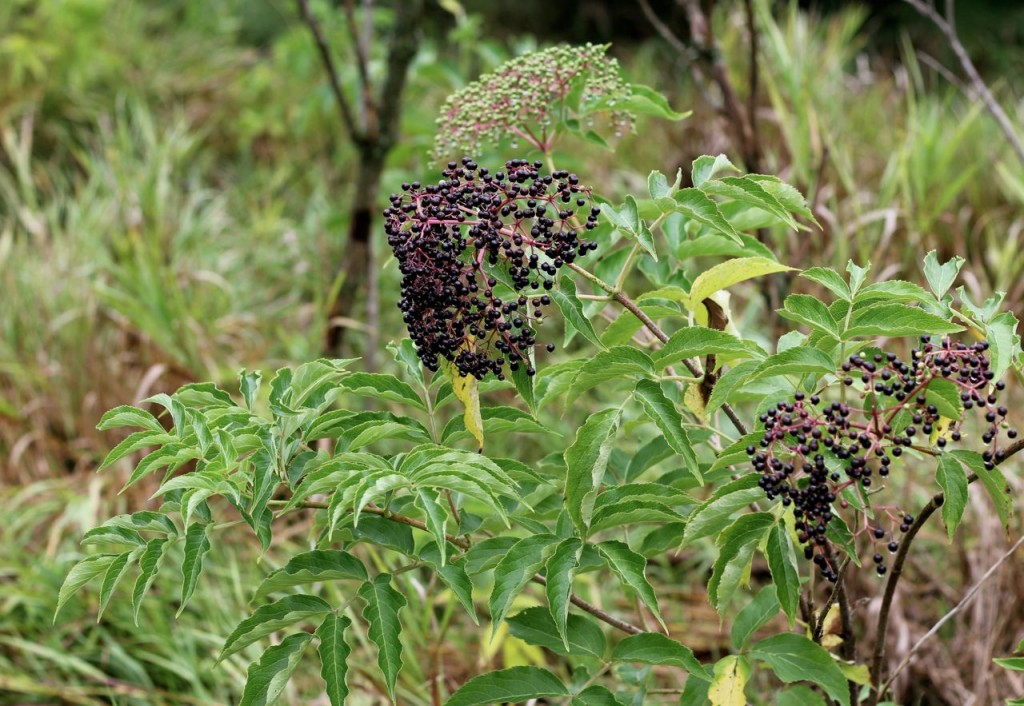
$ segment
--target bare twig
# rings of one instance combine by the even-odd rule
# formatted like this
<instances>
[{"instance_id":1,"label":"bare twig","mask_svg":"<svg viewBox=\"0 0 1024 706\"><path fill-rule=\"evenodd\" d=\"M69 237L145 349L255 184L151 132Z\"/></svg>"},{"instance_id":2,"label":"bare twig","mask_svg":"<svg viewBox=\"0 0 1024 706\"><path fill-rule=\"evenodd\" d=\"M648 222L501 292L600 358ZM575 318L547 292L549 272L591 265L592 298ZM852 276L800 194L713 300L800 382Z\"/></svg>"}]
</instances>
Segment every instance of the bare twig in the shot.
<instances>
[{"instance_id":1,"label":"bare twig","mask_svg":"<svg viewBox=\"0 0 1024 706\"><path fill-rule=\"evenodd\" d=\"M884 590L875 635L875 642L871 667L873 690L871 705L876 706L884 695L883 684L889 684L884 679L883 672L886 639L890 611L895 592L910 548L915 537L925 523L942 505L945 499L943 492L938 492L930 500L919 512L911 526L903 538L894 559L891 571ZM998 463L1003 463L1024 449L1024 439L1016 441L1005 449L1004 458ZM968 484L975 482L979 477L972 473L968 478Z\"/></svg>"},{"instance_id":2,"label":"bare twig","mask_svg":"<svg viewBox=\"0 0 1024 706\"><path fill-rule=\"evenodd\" d=\"M929 638L936 634L941 627L961 611L973 598L980 589L995 573L1024 543L1024 535L1022 535L986 572L979 580L964 596L956 606L943 615L941 619L918 640L882 686L880 691L884 693L900 673L909 663L914 654Z\"/></svg>"},{"instance_id":3,"label":"bare twig","mask_svg":"<svg viewBox=\"0 0 1024 706\"><path fill-rule=\"evenodd\" d=\"M981 77L960 40L955 25L955 13L954 0L946 0L946 17L942 16L933 5L923 0L903 0L919 13L931 21L944 35L973 87L990 113L995 119L1020 160L1024 164L1024 147L1009 117L994 97L987 85Z\"/></svg>"},{"instance_id":4,"label":"bare twig","mask_svg":"<svg viewBox=\"0 0 1024 706\"><path fill-rule=\"evenodd\" d=\"M363 140L363 134L357 123L352 109L342 87L339 73L326 40L319 23L309 6L308 0L297 0L300 15L312 35L317 46L321 61L328 76L329 83L332 93L341 113L344 125L350 138L355 144Z\"/></svg>"}]
</instances>

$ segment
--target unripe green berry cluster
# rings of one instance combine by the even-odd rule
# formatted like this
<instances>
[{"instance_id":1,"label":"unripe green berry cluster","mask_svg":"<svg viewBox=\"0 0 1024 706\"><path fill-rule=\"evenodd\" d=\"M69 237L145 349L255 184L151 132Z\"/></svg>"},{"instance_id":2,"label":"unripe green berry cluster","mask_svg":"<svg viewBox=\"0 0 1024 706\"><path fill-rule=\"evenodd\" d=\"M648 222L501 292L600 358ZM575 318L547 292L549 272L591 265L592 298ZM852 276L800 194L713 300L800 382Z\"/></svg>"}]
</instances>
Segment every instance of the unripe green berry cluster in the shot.
<instances>
[{"instance_id":1,"label":"unripe green berry cluster","mask_svg":"<svg viewBox=\"0 0 1024 706\"><path fill-rule=\"evenodd\" d=\"M608 45L588 45L582 46L559 46L531 53L505 63L495 71L485 75L448 98L437 120L438 130L432 156L437 163L458 152L480 154L486 144L496 144L515 136L540 144L555 127L555 121L561 118L565 99L576 90L580 91L581 106L601 100L611 108L609 119L613 131L618 134L632 129L632 118L628 112L614 109L614 103L630 96L629 86L621 78L616 60L605 55Z\"/></svg>"}]
</instances>

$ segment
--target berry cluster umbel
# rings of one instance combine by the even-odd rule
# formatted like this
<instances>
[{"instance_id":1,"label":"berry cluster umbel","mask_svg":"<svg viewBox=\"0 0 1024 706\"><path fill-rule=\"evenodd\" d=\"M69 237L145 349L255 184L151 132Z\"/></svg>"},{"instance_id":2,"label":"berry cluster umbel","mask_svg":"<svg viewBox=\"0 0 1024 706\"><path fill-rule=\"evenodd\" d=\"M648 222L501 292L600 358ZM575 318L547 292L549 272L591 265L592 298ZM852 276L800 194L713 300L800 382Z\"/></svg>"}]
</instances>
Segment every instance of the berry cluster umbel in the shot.
<instances>
[{"instance_id":1,"label":"berry cluster umbel","mask_svg":"<svg viewBox=\"0 0 1024 706\"><path fill-rule=\"evenodd\" d=\"M386 232L402 275L399 308L424 366L436 371L442 358L452 362L461 374L483 379L489 372L503 380L505 365L514 372L522 366L529 375L535 374L528 353L537 343L536 335L558 270L598 246L580 236L596 226L599 209L593 206L589 188L580 185L578 177L565 171L541 173L542 163L518 159L506 162L504 171L492 172L466 157L460 163L450 162L436 185L402 184L403 193L390 195L391 206L384 211ZM499 277L506 285L505 297L500 296Z\"/></svg>"},{"instance_id":2,"label":"berry cluster umbel","mask_svg":"<svg viewBox=\"0 0 1024 706\"><path fill-rule=\"evenodd\" d=\"M944 419L933 396L939 386L958 396L963 409L981 409L988 425L981 438L988 448L983 454L985 468L991 470L1005 453L996 446L1000 428L1004 426L1007 408L998 404L998 394L1006 385L994 379L987 353L987 341L967 345L946 340L933 344L929 337L922 337L920 347L913 350L909 364L893 353L877 353L868 357L852 354L836 374L841 385L858 390L861 405L825 400L818 394L796 393L791 400L780 402L759 417L765 432L759 448L751 444L746 450L761 477L759 483L770 499L780 498L784 506L793 506L796 530L806 558L815 561L824 577L835 582L837 575L826 534L838 504L841 509L848 505L839 495L851 487L867 505L876 488L874 480L888 477L894 462L908 448L935 456L950 443L963 439L962 419ZM890 553L899 549L893 531L907 532L915 519L891 507L873 505L877 515L890 517L892 529L864 526L874 541L885 543ZM878 551L873 557L878 574L887 573L883 555ZM1017 430L1007 428L1007 437L1016 438Z\"/></svg>"},{"instance_id":3,"label":"berry cluster umbel","mask_svg":"<svg viewBox=\"0 0 1024 706\"><path fill-rule=\"evenodd\" d=\"M496 144L506 139L521 139L542 149L557 127L556 121L564 116L565 101L577 91L582 105L602 100L609 108L609 122L617 135L632 128L632 118L627 111L615 109L614 104L630 96L630 88L621 78L616 60L605 55L608 45L588 45L582 46L559 46L531 53L505 63L495 71L485 75L448 98L437 120L438 130L432 156L438 162L456 153L479 154L486 143Z\"/></svg>"}]
</instances>

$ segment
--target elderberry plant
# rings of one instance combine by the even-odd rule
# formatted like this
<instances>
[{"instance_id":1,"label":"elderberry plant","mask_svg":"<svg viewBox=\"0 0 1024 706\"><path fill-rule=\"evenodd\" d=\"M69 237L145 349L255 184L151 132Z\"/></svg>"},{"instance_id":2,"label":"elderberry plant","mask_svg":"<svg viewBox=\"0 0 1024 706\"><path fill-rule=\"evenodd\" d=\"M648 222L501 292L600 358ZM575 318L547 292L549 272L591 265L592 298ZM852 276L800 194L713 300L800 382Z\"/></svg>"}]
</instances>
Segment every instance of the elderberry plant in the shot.
<instances>
[{"instance_id":1,"label":"elderberry plant","mask_svg":"<svg viewBox=\"0 0 1024 706\"><path fill-rule=\"evenodd\" d=\"M775 176L742 173L724 155L699 157L686 178L650 172L646 193L599 197L586 179L557 168L554 135L578 132L585 102L575 76L594 69L573 52L543 55L571 112L549 120L512 112L515 97L552 86L481 84L475 118L517 135L510 119L542 121L523 133L536 153L484 167L473 156L448 164L437 183L409 183L390 198L383 227L402 278L393 297L410 337L392 343L390 373L364 373L356 360L315 361L280 369L266 387L259 373L242 371L235 391L202 382L107 412L100 429L134 428L102 463L131 472L126 485L146 484L161 504L109 519L82 540L105 551L84 551L59 592L58 613L91 581L101 615L130 574L135 615L150 589L168 590L169 573L186 611L211 550L234 525L248 525L266 557L267 576L251 593L253 612L225 639L218 659L249 670L241 706L269 705L291 687L296 702L391 702L472 706L537 700L574 706L769 703L783 693L790 703L876 704L888 695L885 630L905 558L920 528L938 511L951 539L964 518L970 486L977 480L1007 528L1013 509L1002 468L1023 446L1010 425L1003 378L1022 371L1016 316L1000 310L1001 294L976 305L962 287L950 293L963 261L924 258L925 288L909 281L869 281L870 265L793 271L754 232L812 230L817 224L801 193ZM677 588L706 576L706 598L730 629L727 641L696 652L688 645L693 619ZM775 273L798 274L778 314L795 328L776 340L761 329L767 313L750 282ZM622 110L677 118L662 99L600 71L596 94L625 93ZM288 687L315 643L321 682ZM536 361L535 348L552 350L551 327L566 332L560 357ZM849 582L865 554L872 554L875 581ZM459 640L447 638L455 630L478 636L461 655ZM877 621L862 608L880 594ZM481 663L477 645L505 661ZM284 539L305 532L301 551ZM800 544L817 570L798 561ZM498 70L508 80L522 63Z\"/></svg>"}]
</instances>

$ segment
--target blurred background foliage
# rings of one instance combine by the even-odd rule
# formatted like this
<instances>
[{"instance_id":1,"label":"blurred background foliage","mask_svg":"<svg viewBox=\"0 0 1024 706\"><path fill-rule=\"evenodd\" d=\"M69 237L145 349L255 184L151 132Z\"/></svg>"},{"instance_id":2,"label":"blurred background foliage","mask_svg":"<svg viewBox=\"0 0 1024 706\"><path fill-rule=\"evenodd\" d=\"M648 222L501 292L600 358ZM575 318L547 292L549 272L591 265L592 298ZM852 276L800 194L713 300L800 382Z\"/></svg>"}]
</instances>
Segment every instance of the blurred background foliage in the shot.
<instances>
[{"instance_id":1,"label":"blurred background foliage","mask_svg":"<svg viewBox=\"0 0 1024 706\"><path fill-rule=\"evenodd\" d=\"M140 508L145 495L115 496L123 478L91 475L99 460L118 439L93 428L104 410L195 380L213 379L229 388L239 367L266 369L317 358L343 248L353 157L309 32L287 0L8 0L0 3L0 521L0 703L231 703L243 682L245 659L214 667L212 655L246 609L249 587L284 555L263 557L248 543L223 549L216 563L222 595L204 593L175 623L173 592L149 602L138 627L116 610L94 625L96 597L85 593L55 627L50 624L57 590L83 530L115 512ZM1000 289L1020 316L1024 293L1024 168L970 90L950 80L957 66L940 35L900 2L756 2L758 84L753 96L765 171L778 174L807 193L823 231L772 233L781 260L801 268L871 259L876 277L918 279L920 257L930 249L967 258L962 282L976 299ZM664 91L675 108L695 113L683 124L646 120L611 153L573 151L569 163L612 202L643 185L651 168L670 174L702 153L739 156L682 54L667 45L633 2L525 0L508 3L430 1L404 104L401 141L389 156L384 188L433 173L427 159L437 109L447 95L512 55L557 42L609 42L629 79ZM1024 7L1012 0L962 2L957 28L988 84L1024 133ZM459 636L431 658L467 665L447 675L457 684L482 660L510 666L544 658L536 649L503 634L487 646ZM748 87L750 43L741 2L718 2L712 22L727 70L741 91ZM379 247L381 317L369 322L357 306L346 353L362 355L368 326L377 325L381 343L402 338L395 269ZM358 80L339 3L313 3L350 91ZM680 597L700 592L707 558L692 555L662 569L680 585ZM966 539L951 586L970 584L994 546ZM650 3L668 27L686 39L685 15L673 0ZM355 669L354 703L380 703L371 673ZM402 672L408 703L431 703L415 667ZM971 668L939 651L930 678ZM427 610L420 635L407 636L426 653L438 618ZM921 559L935 574L951 575L939 554ZM391 11L384 1L374 6L374 22L386 29ZM710 652L723 642L713 617L705 638ZM754 322L765 304L752 296L745 320ZM979 636L998 611L973 617ZM585 410L558 422L565 433ZM307 703L299 686L291 703ZM370 71L384 71L379 52Z\"/></svg>"}]
</instances>

